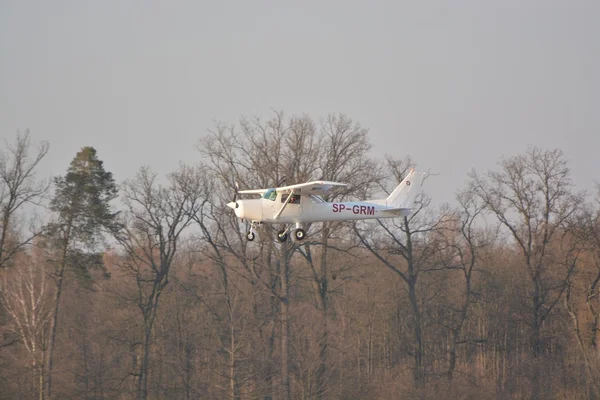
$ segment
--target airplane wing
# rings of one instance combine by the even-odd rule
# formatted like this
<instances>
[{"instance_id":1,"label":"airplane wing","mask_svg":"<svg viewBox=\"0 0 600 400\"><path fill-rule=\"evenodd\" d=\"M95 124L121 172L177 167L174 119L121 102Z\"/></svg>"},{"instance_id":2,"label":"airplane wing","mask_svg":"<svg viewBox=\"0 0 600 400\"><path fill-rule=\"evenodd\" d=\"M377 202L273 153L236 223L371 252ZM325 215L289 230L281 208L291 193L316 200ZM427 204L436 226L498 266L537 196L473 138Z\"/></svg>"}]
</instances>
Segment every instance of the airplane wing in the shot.
<instances>
[{"instance_id":1,"label":"airplane wing","mask_svg":"<svg viewBox=\"0 0 600 400\"><path fill-rule=\"evenodd\" d=\"M313 181L309 182L285 186L267 189L257 189L241 190L236 193L242 194L251 194L264 195L266 192L275 190L277 192L300 194L309 195L307 194L322 195L327 194L337 189L343 188L348 186L347 184L328 181Z\"/></svg>"},{"instance_id":2,"label":"airplane wing","mask_svg":"<svg viewBox=\"0 0 600 400\"><path fill-rule=\"evenodd\" d=\"M309 182L285 186L276 188L276 192L283 192L287 193L291 191L296 194L309 194L322 195L330 193L337 189L343 188L348 186L347 184L335 182L327 181L312 181Z\"/></svg>"},{"instance_id":3,"label":"airplane wing","mask_svg":"<svg viewBox=\"0 0 600 400\"><path fill-rule=\"evenodd\" d=\"M248 190L241 190L236 193L243 194L256 194L261 195L267 192L270 189L252 189Z\"/></svg>"}]
</instances>

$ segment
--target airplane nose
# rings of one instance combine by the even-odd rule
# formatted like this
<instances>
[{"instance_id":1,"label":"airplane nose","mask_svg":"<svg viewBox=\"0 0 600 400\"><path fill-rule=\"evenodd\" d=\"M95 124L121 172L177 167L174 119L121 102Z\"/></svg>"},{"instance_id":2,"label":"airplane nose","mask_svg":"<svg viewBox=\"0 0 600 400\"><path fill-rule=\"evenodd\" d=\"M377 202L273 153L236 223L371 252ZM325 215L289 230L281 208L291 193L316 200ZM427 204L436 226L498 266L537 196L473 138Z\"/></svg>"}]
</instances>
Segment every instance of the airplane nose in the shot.
<instances>
[{"instance_id":1,"label":"airplane nose","mask_svg":"<svg viewBox=\"0 0 600 400\"><path fill-rule=\"evenodd\" d=\"M241 218L245 217L243 215L244 205L243 207L243 202L239 201L234 201L236 202L231 202L227 203L227 206L234 210L237 217Z\"/></svg>"}]
</instances>

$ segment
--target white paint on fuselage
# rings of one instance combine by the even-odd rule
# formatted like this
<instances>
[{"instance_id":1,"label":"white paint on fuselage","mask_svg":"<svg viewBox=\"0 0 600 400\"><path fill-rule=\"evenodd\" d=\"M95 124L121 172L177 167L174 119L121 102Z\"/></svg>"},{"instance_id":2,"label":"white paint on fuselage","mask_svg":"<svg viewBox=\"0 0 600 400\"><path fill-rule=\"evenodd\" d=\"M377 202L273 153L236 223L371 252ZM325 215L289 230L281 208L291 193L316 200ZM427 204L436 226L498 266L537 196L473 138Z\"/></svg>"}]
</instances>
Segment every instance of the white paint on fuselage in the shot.
<instances>
[{"instance_id":1,"label":"white paint on fuselage","mask_svg":"<svg viewBox=\"0 0 600 400\"><path fill-rule=\"evenodd\" d=\"M283 205L280 193L275 200L261 199L250 199L238 200L239 207L235 209L236 215L241 219L271 223L305 223L344 220L352 220L397 217L410 214L410 210L391 211L391 207L367 201L353 202L324 202L319 197L302 195L300 204L288 203L282 213L276 218L277 213Z\"/></svg>"}]
</instances>

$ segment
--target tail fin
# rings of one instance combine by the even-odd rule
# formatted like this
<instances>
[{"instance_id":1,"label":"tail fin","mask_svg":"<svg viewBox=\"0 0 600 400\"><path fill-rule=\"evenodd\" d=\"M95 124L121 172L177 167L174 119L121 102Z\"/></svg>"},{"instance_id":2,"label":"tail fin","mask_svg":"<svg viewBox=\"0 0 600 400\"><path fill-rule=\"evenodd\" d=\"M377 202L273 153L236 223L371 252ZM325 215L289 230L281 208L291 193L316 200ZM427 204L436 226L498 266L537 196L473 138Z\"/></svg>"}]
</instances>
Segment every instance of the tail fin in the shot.
<instances>
[{"instance_id":1,"label":"tail fin","mask_svg":"<svg viewBox=\"0 0 600 400\"><path fill-rule=\"evenodd\" d=\"M386 199L386 205L398 208L414 208L414 202L425 177L425 173L419 172L418 174L413 168L403 180Z\"/></svg>"}]
</instances>

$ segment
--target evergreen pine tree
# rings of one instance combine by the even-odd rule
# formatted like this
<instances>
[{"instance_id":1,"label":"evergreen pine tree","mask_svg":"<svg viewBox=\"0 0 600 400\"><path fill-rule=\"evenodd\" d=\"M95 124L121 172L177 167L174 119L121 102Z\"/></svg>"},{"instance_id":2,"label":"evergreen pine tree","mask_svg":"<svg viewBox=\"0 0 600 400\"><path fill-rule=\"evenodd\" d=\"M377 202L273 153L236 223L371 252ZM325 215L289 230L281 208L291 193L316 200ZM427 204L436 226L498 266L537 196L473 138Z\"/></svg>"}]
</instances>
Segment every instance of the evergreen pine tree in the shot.
<instances>
[{"instance_id":1,"label":"evergreen pine tree","mask_svg":"<svg viewBox=\"0 0 600 400\"><path fill-rule=\"evenodd\" d=\"M102 254L98 251L98 244L102 239L103 233L117 229L116 214L111 212L110 203L117 195L117 188L111 172L105 170L102 161L98 159L96 151L93 147L83 147L72 160L65 176L55 178L55 194L50 204L50 208L56 215L56 220L47 226L47 236L56 254L56 290L54 298L54 312L49 340L47 392L49 399L52 395L52 377L57 323L66 267L72 268L76 276L90 278L89 269L102 266Z\"/></svg>"}]
</instances>

